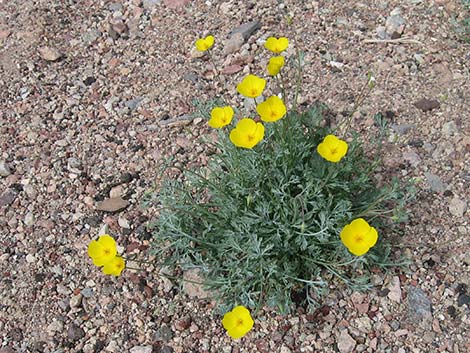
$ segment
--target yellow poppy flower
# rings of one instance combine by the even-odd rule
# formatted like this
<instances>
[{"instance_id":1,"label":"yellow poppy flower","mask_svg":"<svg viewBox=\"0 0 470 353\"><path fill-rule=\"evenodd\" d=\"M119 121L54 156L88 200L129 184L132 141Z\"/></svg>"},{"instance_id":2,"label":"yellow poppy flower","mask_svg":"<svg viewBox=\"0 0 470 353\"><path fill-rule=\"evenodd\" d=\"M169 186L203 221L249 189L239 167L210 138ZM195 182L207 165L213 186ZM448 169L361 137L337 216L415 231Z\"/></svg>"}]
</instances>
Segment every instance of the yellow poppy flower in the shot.
<instances>
[{"instance_id":1,"label":"yellow poppy flower","mask_svg":"<svg viewBox=\"0 0 470 353\"><path fill-rule=\"evenodd\" d=\"M285 64L285 60L283 56L274 56L276 57L271 57L267 66L267 70L270 76L275 76L279 73L281 69L284 65Z\"/></svg>"},{"instance_id":2,"label":"yellow poppy flower","mask_svg":"<svg viewBox=\"0 0 470 353\"><path fill-rule=\"evenodd\" d=\"M231 132L229 137L231 141L235 146L250 149L252 148L263 139L264 135L264 127L261 123L257 123L253 120L249 118L243 118L238 122L236 126Z\"/></svg>"},{"instance_id":3,"label":"yellow poppy flower","mask_svg":"<svg viewBox=\"0 0 470 353\"><path fill-rule=\"evenodd\" d=\"M317 151L320 155L322 157L328 161L335 163L339 162L346 154L348 149L348 144L344 141L340 139L333 135L327 135L321 143L317 147Z\"/></svg>"},{"instance_id":4,"label":"yellow poppy flower","mask_svg":"<svg viewBox=\"0 0 470 353\"><path fill-rule=\"evenodd\" d=\"M257 97L261 95L264 89L266 84L266 80L250 74L243 79L237 86L237 91L241 94L246 97L253 98Z\"/></svg>"},{"instance_id":5,"label":"yellow poppy flower","mask_svg":"<svg viewBox=\"0 0 470 353\"><path fill-rule=\"evenodd\" d=\"M120 255L116 256L104 265L102 270L104 274L109 275L119 276L125 267L125 261Z\"/></svg>"},{"instance_id":6,"label":"yellow poppy flower","mask_svg":"<svg viewBox=\"0 0 470 353\"><path fill-rule=\"evenodd\" d=\"M237 306L231 311L226 313L223 318L222 323L224 328L229 336L234 339L238 339L244 336L253 328L254 322L248 309L242 306Z\"/></svg>"},{"instance_id":7,"label":"yellow poppy flower","mask_svg":"<svg viewBox=\"0 0 470 353\"><path fill-rule=\"evenodd\" d=\"M279 97L275 96L271 96L263 102L257 105L256 109L262 120L266 122L274 122L282 118L286 113L286 107L283 101Z\"/></svg>"},{"instance_id":8,"label":"yellow poppy flower","mask_svg":"<svg viewBox=\"0 0 470 353\"><path fill-rule=\"evenodd\" d=\"M226 107L218 107L214 108L211 112L211 118L208 123L210 127L215 128L221 128L229 124L232 120L234 113L233 109L229 106L224 106Z\"/></svg>"},{"instance_id":9,"label":"yellow poppy flower","mask_svg":"<svg viewBox=\"0 0 470 353\"><path fill-rule=\"evenodd\" d=\"M116 243L114 239L109 235L105 234L105 235L100 236L98 240L93 240L89 243L88 248L88 254L96 266L102 266L109 262L116 256L117 252Z\"/></svg>"},{"instance_id":10,"label":"yellow poppy flower","mask_svg":"<svg viewBox=\"0 0 470 353\"><path fill-rule=\"evenodd\" d=\"M278 54L282 52L287 49L289 42L287 38L283 37L277 38L273 37L269 37L266 41L265 44L265 48L276 54Z\"/></svg>"},{"instance_id":11,"label":"yellow poppy flower","mask_svg":"<svg viewBox=\"0 0 470 353\"><path fill-rule=\"evenodd\" d=\"M341 241L348 249L351 253L357 256L361 256L367 253L371 247L375 245L378 239L378 234L376 229L372 227L362 218L359 218L354 220L343 228L340 234Z\"/></svg>"},{"instance_id":12,"label":"yellow poppy flower","mask_svg":"<svg viewBox=\"0 0 470 353\"><path fill-rule=\"evenodd\" d=\"M214 43L214 38L212 35L206 36L208 37L198 39L195 43L196 49L200 51L206 51L212 47Z\"/></svg>"}]
</instances>

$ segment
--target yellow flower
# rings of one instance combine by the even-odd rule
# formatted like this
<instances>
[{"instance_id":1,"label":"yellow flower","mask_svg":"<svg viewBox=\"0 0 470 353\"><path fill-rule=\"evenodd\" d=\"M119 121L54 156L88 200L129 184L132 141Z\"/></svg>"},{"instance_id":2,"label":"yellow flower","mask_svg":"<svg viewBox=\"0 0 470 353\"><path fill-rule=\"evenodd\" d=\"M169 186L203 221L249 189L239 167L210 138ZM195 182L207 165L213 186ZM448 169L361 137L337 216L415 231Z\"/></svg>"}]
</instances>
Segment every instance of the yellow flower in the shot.
<instances>
[{"instance_id":1,"label":"yellow flower","mask_svg":"<svg viewBox=\"0 0 470 353\"><path fill-rule=\"evenodd\" d=\"M208 123L210 127L215 128L221 128L229 124L232 120L234 113L233 109L229 106L224 106L226 107L218 107L214 108L211 112L211 118Z\"/></svg>"},{"instance_id":2,"label":"yellow flower","mask_svg":"<svg viewBox=\"0 0 470 353\"><path fill-rule=\"evenodd\" d=\"M253 320L248 309L242 306L237 306L231 311L226 313L223 318L222 323L224 328L229 336L234 339L238 339L246 335L250 331L254 324Z\"/></svg>"},{"instance_id":3,"label":"yellow flower","mask_svg":"<svg viewBox=\"0 0 470 353\"><path fill-rule=\"evenodd\" d=\"M266 80L250 74L243 79L242 82L237 85L237 91L241 94L246 97L253 98L257 97L261 95L264 89L266 84Z\"/></svg>"},{"instance_id":4,"label":"yellow flower","mask_svg":"<svg viewBox=\"0 0 470 353\"><path fill-rule=\"evenodd\" d=\"M249 149L253 148L256 144L262 140L264 136L264 127L261 123L257 123L253 120L249 118L243 118L238 122L236 126L231 132L229 137L232 142L235 146Z\"/></svg>"},{"instance_id":5,"label":"yellow flower","mask_svg":"<svg viewBox=\"0 0 470 353\"><path fill-rule=\"evenodd\" d=\"M100 236L98 240L93 240L89 243L88 248L88 254L96 266L102 266L111 261L116 256L117 252L116 243L114 239L110 236L106 234L101 236Z\"/></svg>"},{"instance_id":6,"label":"yellow flower","mask_svg":"<svg viewBox=\"0 0 470 353\"><path fill-rule=\"evenodd\" d=\"M378 239L378 234L376 229L372 227L362 218L359 218L354 220L343 228L340 234L341 241L348 249L351 253L357 256L363 255L369 251L369 249L375 245Z\"/></svg>"},{"instance_id":7,"label":"yellow flower","mask_svg":"<svg viewBox=\"0 0 470 353\"><path fill-rule=\"evenodd\" d=\"M271 57L267 66L267 70L270 76L275 76L279 73L281 69L284 65L285 64L285 60L283 56L274 56L276 57Z\"/></svg>"},{"instance_id":8,"label":"yellow flower","mask_svg":"<svg viewBox=\"0 0 470 353\"><path fill-rule=\"evenodd\" d=\"M317 151L320 155L322 157L328 161L335 163L340 161L346 154L348 149L348 144L344 141L340 139L333 135L327 135L321 143L317 147Z\"/></svg>"},{"instance_id":9,"label":"yellow flower","mask_svg":"<svg viewBox=\"0 0 470 353\"><path fill-rule=\"evenodd\" d=\"M108 262L103 266L103 273L107 275L110 275L119 276L125 267L125 261L120 255L116 256Z\"/></svg>"},{"instance_id":10,"label":"yellow flower","mask_svg":"<svg viewBox=\"0 0 470 353\"><path fill-rule=\"evenodd\" d=\"M214 43L214 38L212 35L206 36L208 37L198 39L195 43L196 49L200 51L206 51L212 47Z\"/></svg>"},{"instance_id":11,"label":"yellow flower","mask_svg":"<svg viewBox=\"0 0 470 353\"><path fill-rule=\"evenodd\" d=\"M263 102L259 104L256 109L262 120L266 122L274 122L282 118L286 113L286 107L283 102L279 97L275 96L271 96Z\"/></svg>"},{"instance_id":12,"label":"yellow flower","mask_svg":"<svg viewBox=\"0 0 470 353\"><path fill-rule=\"evenodd\" d=\"M273 37L269 37L266 41L265 44L265 48L276 54L278 54L282 52L287 49L289 42L287 38L283 37L277 38Z\"/></svg>"}]
</instances>

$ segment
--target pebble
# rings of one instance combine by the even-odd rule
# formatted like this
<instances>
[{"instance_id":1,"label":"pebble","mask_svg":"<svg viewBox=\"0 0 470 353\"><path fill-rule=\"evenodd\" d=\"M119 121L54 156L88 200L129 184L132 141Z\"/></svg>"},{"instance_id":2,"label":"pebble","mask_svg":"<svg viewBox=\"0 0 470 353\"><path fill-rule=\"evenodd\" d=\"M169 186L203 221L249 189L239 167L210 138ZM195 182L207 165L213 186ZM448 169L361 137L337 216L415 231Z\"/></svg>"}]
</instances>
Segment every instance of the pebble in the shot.
<instances>
[{"instance_id":1,"label":"pebble","mask_svg":"<svg viewBox=\"0 0 470 353\"><path fill-rule=\"evenodd\" d=\"M427 182L431 188L432 191L435 192L443 193L445 191L446 187L439 177L438 176L434 174L429 172L425 172L424 174L426 178Z\"/></svg>"},{"instance_id":2,"label":"pebble","mask_svg":"<svg viewBox=\"0 0 470 353\"><path fill-rule=\"evenodd\" d=\"M161 4L161 0L143 0L143 7L147 9L151 9L155 7L156 6Z\"/></svg>"},{"instance_id":3,"label":"pebble","mask_svg":"<svg viewBox=\"0 0 470 353\"><path fill-rule=\"evenodd\" d=\"M174 349L172 347L168 346L164 345L166 346L164 346L160 349L160 353L173 353L174 351Z\"/></svg>"},{"instance_id":4,"label":"pebble","mask_svg":"<svg viewBox=\"0 0 470 353\"><path fill-rule=\"evenodd\" d=\"M129 229L131 228L130 225L129 221L125 218L121 217L118 218L118 223L121 228Z\"/></svg>"},{"instance_id":5,"label":"pebble","mask_svg":"<svg viewBox=\"0 0 470 353\"><path fill-rule=\"evenodd\" d=\"M163 0L163 2L168 8L173 9L177 9L183 7L191 1L192 0Z\"/></svg>"},{"instance_id":6,"label":"pebble","mask_svg":"<svg viewBox=\"0 0 470 353\"><path fill-rule=\"evenodd\" d=\"M120 211L124 209L129 205L129 201L125 200L120 197L116 197L114 198L110 198L100 202L97 204L96 209L101 211L110 212L116 212Z\"/></svg>"},{"instance_id":7,"label":"pebble","mask_svg":"<svg viewBox=\"0 0 470 353\"><path fill-rule=\"evenodd\" d=\"M94 292L93 288L86 288L82 289L80 293L84 296L83 297L87 298L91 298L94 294Z\"/></svg>"},{"instance_id":8,"label":"pebble","mask_svg":"<svg viewBox=\"0 0 470 353\"><path fill-rule=\"evenodd\" d=\"M442 132L444 136L449 137L457 133L458 133L458 128L455 122L456 121L450 121L445 123L444 123L442 127Z\"/></svg>"},{"instance_id":9,"label":"pebble","mask_svg":"<svg viewBox=\"0 0 470 353\"><path fill-rule=\"evenodd\" d=\"M242 34L240 33L235 33L228 39L224 42L224 53L227 54L238 52L243 45L245 40Z\"/></svg>"},{"instance_id":10,"label":"pebble","mask_svg":"<svg viewBox=\"0 0 470 353\"><path fill-rule=\"evenodd\" d=\"M164 325L159 328L156 331L153 336L154 341L159 341L168 342L172 339L174 335L172 330L168 326Z\"/></svg>"},{"instance_id":11,"label":"pebble","mask_svg":"<svg viewBox=\"0 0 470 353\"><path fill-rule=\"evenodd\" d=\"M152 353L153 347L149 345L145 345L147 346L136 346L130 349L130 353Z\"/></svg>"},{"instance_id":12,"label":"pebble","mask_svg":"<svg viewBox=\"0 0 470 353\"><path fill-rule=\"evenodd\" d=\"M45 46L47 47L38 48L41 57L45 60L48 61L53 62L59 60L63 55L60 51L55 48Z\"/></svg>"},{"instance_id":13,"label":"pebble","mask_svg":"<svg viewBox=\"0 0 470 353\"><path fill-rule=\"evenodd\" d=\"M467 203L459 198L455 196L456 197L452 198L449 204L449 211L453 216L461 218L463 216L467 209Z\"/></svg>"},{"instance_id":14,"label":"pebble","mask_svg":"<svg viewBox=\"0 0 470 353\"><path fill-rule=\"evenodd\" d=\"M401 293L402 295L400 284L400 280L398 276L394 276L392 279L390 286L387 288L390 290L387 296L389 299L398 303L401 301Z\"/></svg>"},{"instance_id":15,"label":"pebble","mask_svg":"<svg viewBox=\"0 0 470 353\"><path fill-rule=\"evenodd\" d=\"M196 298L203 299L210 297L210 293L204 289L202 283L203 279L200 275L199 269L191 269L184 272L183 277L183 291L190 297Z\"/></svg>"},{"instance_id":16,"label":"pebble","mask_svg":"<svg viewBox=\"0 0 470 353\"><path fill-rule=\"evenodd\" d=\"M5 177L9 176L11 173L11 171L9 167L5 161L4 160L0 160L0 176Z\"/></svg>"},{"instance_id":17,"label":"pebble","mask_svg":"<svg viewBox=\"0 0 470 353\"><path fill-rule=\"evenodd\" d=\"M401 9L399 8L395 8L390 14L390 15L386 20L385 26L385 30L386 38L382 38L385 39L395 39L400 38L402 33L403 33L405 26L405 21L403 17L401 15Z\"/></svg>"},{"instance_id":18,"label":"pebble","mask_svg":"<svg viewBox=\"0 0 470 353\"><path fill-rule=\"evenodd\" d=\"M430 111L432 110L440 107L440 105L439 101L435 100L436 99L432 100L426 98L422 98L414 103L413 105L424 112Z\"/></svg>"},{"instance_id":19,"label":"pebble","mask_svg":"<svg viewBox=\"0 0 470 353\"><path fill-rule=\"evenodd\" d=\"M47 327L47 332L51 335L52 335L56 332L62 332L63 330L64 325L62 321L57 320L53 320Z\"/></svg>"},{"instance_id":20,"label":"pebble","mask_svg":"<svg viewBox=\"0 0 470 353\"><path fill-rule=\"evenodd\" d=\"M24 218L24 224L27 226L32 226L34 224L34 220L35 220L33 212L31 212L31 211L27 213Z\"/></svg>"},{"instance_id":21,"label":"pebble","mask_svg":"<svg viewBox=\"0 0 470 353\"><path fill-rule=\"evenodd\" d=\"M27 255L26 256L26 262L28 263L32 263L36 262L36 259L34 255L30 254L29 254Z\"/></svg>"},{"instance_id":22,"label":"pebble","mask_svg":"<svg viewBox=\"0 0 470 353\"><path fill-rule=\"evenodd\" d=\"M432 319L431 302L427 296L421 288L412 286L408 286L408 291L407 297L408 303L408 316L411 323L416 323L424 329L431 329Z\"/></svg>"},{"instance_id":23,"label":"pebble","mask_svg":"<svg viewBox=\"0 0 470 353\"><path fill-rule=\"evenodd\" d=\"M0 196L0 207L7 206L11 205L14 201L16 199L17 195L16 191L10 188L7 188Z\"/></svg>"},{"instance_id":24,"label":"pebble","mask_svg":"<svg viewBox=\"0 0 470 353\"><path fill-rule=\"evenodd\" d=\"M258 29L261 28L261 22L258 20L253 20L255 21L248 22L241 25L230 32L231 37L235 35L236 34L241 34L243 39L246 40Z\"/></svg>"},{"instance_id":25,"label":"pebble","mask_svg":"<svg viewBox=\"0 0 470 353\"><path fill-rule=\"evenodd\" d=\"M337 342L338 350L342 353L348 353L353 351L356 345L356 341L351 337L347 331L348 330L343 330L337 338Z\"/></svg>"},{"instance_id":26,"label":"pebble","mask_svg":"<svg viewBox=\"0 0 470 353\"><path fill-rule=\"evenodd\" d=\"M77 341L84 337L85 335L85 331L80 327L77 325L73 324L71 325L70 325L67 331L67 337L72 341Z\"/></svg>"}]
</instances>

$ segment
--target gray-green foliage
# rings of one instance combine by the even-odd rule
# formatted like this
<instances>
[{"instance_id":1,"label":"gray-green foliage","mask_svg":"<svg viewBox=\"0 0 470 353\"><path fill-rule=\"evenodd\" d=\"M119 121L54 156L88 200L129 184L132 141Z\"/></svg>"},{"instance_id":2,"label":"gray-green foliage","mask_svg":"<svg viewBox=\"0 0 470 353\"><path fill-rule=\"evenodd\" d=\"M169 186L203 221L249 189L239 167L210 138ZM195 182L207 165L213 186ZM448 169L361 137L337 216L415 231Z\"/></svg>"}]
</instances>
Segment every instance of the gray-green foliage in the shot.
<instances>
[{"instance_id":1,"label":"gray-green foliage","mask_svg":"<svg viewBox=\"0 0 470 353\"><path fill-rule=\"evenodd\" d=\"M299 291L305 294L304 300L312 304L336 277L352 287L363 288L368 285L368 271L371 266L388 266L389 245L386 238L394 224L402 220L405 198L397 180L384 187L377 187L372 176L377 163L365 157L360 139L355 135L345 158L338 163L327 162L318 155L315 148L331 130L322 126L324 107L316 106L303 113L291 113L279 122L266 124L266 134L263 142L251 150L237 148L229 141L227 131L221 131L215 145L217 152L212 155L207 169L185 171L184 182L168 179L160 186L158 198L161 206L159 217L154 226L154 252L165 265L186 268L196 267L201 269L207 286L218 296L225 309L239 303L252 308L267 304L287 312L292 306L292 294ZM379 230L379 243L365 256L358 258L348 252L339 239L339 233L344 226L357 217L362 217Z\"/></svg>"}]
</instances>

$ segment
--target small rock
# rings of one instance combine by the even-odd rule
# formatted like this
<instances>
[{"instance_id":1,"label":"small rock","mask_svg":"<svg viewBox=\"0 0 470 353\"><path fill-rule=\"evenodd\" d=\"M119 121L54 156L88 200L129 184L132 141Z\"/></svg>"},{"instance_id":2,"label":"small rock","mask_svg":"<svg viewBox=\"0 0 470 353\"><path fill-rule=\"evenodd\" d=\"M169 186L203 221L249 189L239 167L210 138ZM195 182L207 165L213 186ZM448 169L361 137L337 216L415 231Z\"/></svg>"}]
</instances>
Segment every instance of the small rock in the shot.
<instances>
[{"instance_id":1,"label":"small rock","mask_svg":"<svg viewBox=\"0 0 470 353\"><path fill-rule=\"evenodd\" d=\"M458 128L455 122L454 121L450 121L445 123L444 123L442 127L442 132L445 136L449 137L457 133L458 132Z\"/></svg>"},{"instance_id":2,"label":"small rock","mask_svg":"<svg viewBox=\"0 0 470 353\"><path fill-rule=\"evenodd\" d=\"M199 269L191 269L184 272L183 277L183 290L188 296L203 299L210 297L210 293L204 289L202 284L203 280L200 274Z\"/></svg>"},{"instance_id":3,"label":"small rock","mask_svg":"<svg viewBox=\"0 0 470 353\"><path fill-rule=\"evenodd\" d=\"M230 32L230 36L232 37L236 34L241 34L244 40L246 40L251 36L253 32L260 28L261 28L261 23L259 20L255 20L241 25Z\"/></svg>"},{"instance_id":4,"label":"small rock","mask_svg":"<svg viewBox=\"0 0 470 353\"><path fill-rule=\"evenodd\" d=\"M121 228L130 229L130 225L128 220L126 218L120 217L118 219L118 223Z\"/></svg>"},{"instance_id":5,"label":"small rock","mask_svg":"<svg viewBox=\"0 0 470 353\"><path fill-rule=\"evenodd\" d=\"M463 294L460 294L457 300L457 304L459 307L465 305L470 308L470 296L465 293L461 293Z\"/></svg>"},{"instance_id":6,"label":"small rock","mask_svg":"<svg viewBox=\"0 0 470 353\"><path fill-rule=\"evenodd\" d=\"M11 174L11 170L10 169L4 160L0 160L0 176L5 177L9 176Z\"/></svg>"},{"instance_id":7,"label":"small rock","mask_svg":"<svg viewBox=\"0 0 470 353\"><path fill-rule=\"evenodd\" d=\"M161 4L161 0L143 0L143 7L150 10L156 6Z\"/></svg>"},{"instance_id":8,"label":"small rock","mask_svg":"<svg viewBox=\"0 0 470 353\"><path fill-rule=\"evenodd\" d=\"M130 349L130 353L152 353L153 347L149 345L145 345L147 346L136 346Z\"/></svg>"},{"instance_id":9,"label":"small rock","mask_svg":"<svg viewBox=\"0 0 470 353\"><path fill-rule=\"evenodd\" d=\"M98 210L108 212L116 212L120 211L124 209L129 205L129 201L125 200L120 197L114 197L116 198L112 198L106 199L101 202L99 202L96 208Z\"/></svg>"},{"instance_id":10,"label":"small rock","mask_svg":"<svg viewBox=\"0 0 470 353\"><path fill-rule=\"evenodd\" d=\"M423 111L423 112L430 111L432 110L440 107L440 105L439 101L435 100L431 100L426 98L424 98L417 101L413 105L417 108Z\"/></svg>"},{"instance_id":11,"label":"small rock","mask_svg":"<svg viewBox=\"0 0 470 353\"><path fill-rule=\"evenodd\" d=\"M82 300L83 297L82 294L77 294L79 295L75 295L70 298L69 304L71 308L75 308L80 307Z\"/></svg>"},{"instance_id":12,"label":"small rock","mask_svg":"<svg viewBox=\"0 0 470 353\"><path fill-rule=\"evenodd\" d=\"M153 337L154 341L159 341L168 342L172 339L174 335L172 329L165 325L163 325L155 332Z\"/></svg>"},{"instance_id":13,"label":"small rock","mask_svg":"<svg viewBox=\"0 0 470 353\"><path fill-rule=\"evenodd\" d=\"M222 73L225 74L229 75L234 74L242 70L243 68L242 66L238 65L234 64L236 65L230 65L223 68Z\"/></svg>"},{"instance_id":14,"label":"small rock","mask_svg":"<svg viewBox=\"0 0 470 353\"><path fill-rule=\"evenodd\" d=\"M388 287L390 291L387 295L389 299L398 303L401 301L401 293L400 280L398 276L394 276L392 279L390 286Z\"/></svg>"},{"instance_id":15,"label":"small rock","mask_svg":"<svg viewBox=\"0 0 470 353\"><path fill-rule=\"evenodd\" d=\"M292 353L292 352L286 345L282 345L280 351L280 353Z\"/></svg>"},{"instance_id":16,"label":"small rock","mask_svg":"<svg viewBox=\"0 0 470 353\"><path fill-rule=\"evenodd\" d=\"M396 124L392 124L391 127L396 133L400 135L404 135L416 128L416 125L412 124L402 124L398 125Z\"/></svg>"},{"instance_id":17,"label":"small rock","mask_svg":"<svg viewBox=\"0 0 470 353\"><path fill-rule=\"evenodd\" d=\"M32 263L36 262L36 259L34 255L33 254L29 254L27 255L26 256L26 262L28 263Z\"/></svg>"},{"instance_id":18,"label":"small rock","mask_svg":"<svg viewBox=\"0 0 470 353\"><path fill-rule=\"evenodd\" d=\"M439 177L438 176L434 174L429 172L425 172L424 174L428 183L430 186L432 191L441 193L445 191L446 187Z\"/></svg>"},{"instance_id":19,"label":"small rock","mask_svg":"<svg viewBox=\"0 0 470 353\"><path fill-rule=\"evenodd\" d=\"M64 326L62 321L54 320L47 326L47 332L52 335L57 332L62 332Z\"/></svg>"},{"instance_id":20,"label":"small rock","mask_svg":"<svg viewBox=\"0 0 470 353\"><path fill-rule=\"evenodd\" d=\"M80 292L83 296L83 297L87 298L91 298L94 294L94 292L93 288L85 288Z\"/></svg>"},{"instance_id":21,"label":"small rock","mask_svg":"<svg viewBox=\"0 0 470 353\"><path fill-rule=\"evenodd\" d=\"M160 353L173 353L174 351L174 349L172 347L168 346L164 345L166 346L164 346L160 349Z\"/></svg>"},{"instance_id":22,"label":"small rock","mask_svg":"<svg viewBox=\"0 0 470 353\"><path fill-rule=\"evenodd\" d=\"M228 54L237 52L241 48L244 43L245 39L241 33L234 33L229 39L225 41L224 46L224 50L225 54Z\"/></svg>"},{"instance_id":23,"label":"small rock","mask_svg":"<svg viewBox=\"0 0 470 353\"><path fill-rule=\"evenodd\" d=\"M39 51L40 55L44 60L52 62L59 60L63 55L61 52L54 48L50 47L41 47L43 48L39 48Z\"/></svg>"},{"instance_id":24,"label":"small rock","mask_svg":"<svg viewBox=\"0 0 470 353\"><path fill-rule=\"evenodd\" d=\"M386 38L389 39L395 39L400 38L402 33L403 33L405 26L405 21L403 17L401 15L401 11L399 8L395 8L391 13L389 17L386 20L385 26Z\"/></svg>"},{"instance_id":25,"label":"small rock","mask_svg":"<svg viewBox=\"0 0 470 353\"><path fill-rule=\"evenodd\" d=\"M163 0L163 3L169 8L173 9L177 9L183 7L188 4L191 0Z\"/></svg>"},{"instance_id":26,"label":"small rock","mask_svg":"<svg viewBox=\"0 0 470 353\"><path fill-rule=\"evenodd\" d=\"M188 317L183 317L175 322L175 327L178 331L182 331L186 330L190 327L191 323L191 319Z\"/></svg>"},{"instance_id":27,"label":"small rock","mask_svg":"<svg viewBox=\"0 0 470 353\"><path fill-rule=\"evenodd\" d=\"M409 150L411 151L404 151L402 155L404 160L410 163L410 165L414 168L418 166L421 162L421 158L419 156L416 152Z\"/></svg>"},{"instance_id":28,"label":"small rock","mask_svg":"<svg viewBox=\"0 0 470 353\"><path fill-rule=\"evenodd\" d=\"M454 197L450 202L448 208L449 206L449 211L453 216L461 218L464 214L467 209L467 203L463 200L457 197Z\"/></svg>"},{"instance_id":29,"label":"small rock","mask_svg":"<svg viewBox=\"0 0 470 353\"><path fill-rule=\"evenodd\" d=\"M8 188L0 195L0 207L7 206L11 205L15 200L17 196L17 193L14 189Z\"/></svg>"},{"instance_id":30,"label":"small rock","mask_svg":"<svg viewBox=\"0 0 470 353\"><path fill-rule=\"evenodd\" d=\"M122 185L119 185L112 187L109 194L110 198L118 198L124 195L124 188Z\"/></svg>"},{"instance_id":31,"label":"small rock","mask_svg":"<svg viewBox=\"0 0 470 353\"><path fill-rule=\"evenodd\" d=\"M73 341L77 341L84 337L85 335L85 333L83 329L77 325L73 324L68 328L67 332L67 336L69 340Z\"/></svg>"},{"instance_id":32,"label":"small rock","mask_svg":"<svg viewBox=\"0 0 470 353\"><path fill-rule=\"evenodd\" d=\"M12 348L9 346L4 346L6 347L2 347L0 350L0 353L16 353L16 351Z\"/></svg>"},{"instance_id":33,"label":"small rock","mask_svg":"<svg viewBox=\"0 0 470 353\"><path fill-rule=\"evenodd\" d=\"M407 297L408 301L408 313L410 322L419 324L423 329L431 329L432 319L431 302L423 291L423 290L418 287L410 286L408 288L408 293Z\"/></svg>"},{"instance_id":34,"label":"small rock","mask_svg":"<svg viewBox=\"0 0 470 353\"><path fill-rule=\"evenodd\" d=\"M27 213L24 218L24 224L27 226L32 226L34 223L34 215L31 211Z\"/></svg>"},{"instance_id":35,"label":"small rock","mask_svg":"<svg viewBox=\"0 0 470 353\"><path fill-rule=\"evenodd\" d=\"M337 340L337 344L338 350L342 353L348 353L353 351L356 345L356 341L348 334L347 330L342 330Z\"/></svg>"}]
</instances>

